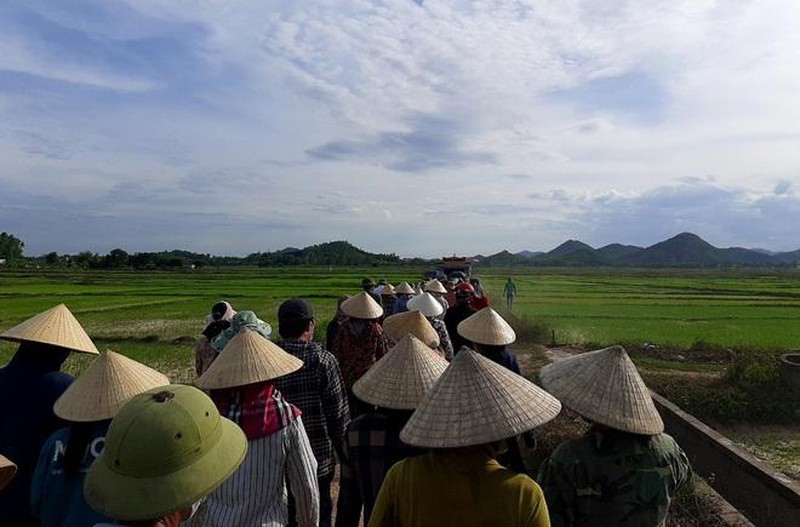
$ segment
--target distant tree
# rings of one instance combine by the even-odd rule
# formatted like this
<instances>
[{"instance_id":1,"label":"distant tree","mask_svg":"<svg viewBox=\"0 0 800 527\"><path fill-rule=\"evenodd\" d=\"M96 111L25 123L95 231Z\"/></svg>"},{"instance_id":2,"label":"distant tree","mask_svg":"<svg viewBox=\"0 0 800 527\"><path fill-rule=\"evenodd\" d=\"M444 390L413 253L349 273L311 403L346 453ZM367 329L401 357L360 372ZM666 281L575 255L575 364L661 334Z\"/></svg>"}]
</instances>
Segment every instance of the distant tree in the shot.
<instances>
[{"instance_id":1,"label":"distant tree","mask_svg":"<svg viewBox=\"0 0 800 527\"><path fill-rule=\"evenodd\" d=\"M78 254L75 258L75 264L79 267L85 269L90 268L97 267L99 259L97 255L92 253L93 252L85 251Z\"/></svg>"},{"instance_id":2,"label":"distant tree","mask_svg":"<svg viewBox=\"0 0 800 527\"><path fill-rule=\"evenodd\" d=\"M21 259L23 254L24 244L21 240L13 235L3 232L0 235L0 259L5 259L8 263L13 265L14 261Z\"/></svg>"},{"instance_id":3,"label":"distant tree","mask_svg":"<svg viewBox=\"0 0 800 527\"><path fill-rule=\"evenodd\" d=\"M112 268L124 268L130 266L130 258L128 253L122 249L116 248L103 258L103 267Z\"/></svg>"},{"instance_id":4,"label":"distant tree","mask_svg":"<svg viewBox=\"0 0 800 527\"><path fill-rule=\"evenodd\" d=\"M57 265L59 262L59 256L57 252L53 251L54 252L47 253L45 256L45 263L49 265Z\"/></svg>"}]
</instances>

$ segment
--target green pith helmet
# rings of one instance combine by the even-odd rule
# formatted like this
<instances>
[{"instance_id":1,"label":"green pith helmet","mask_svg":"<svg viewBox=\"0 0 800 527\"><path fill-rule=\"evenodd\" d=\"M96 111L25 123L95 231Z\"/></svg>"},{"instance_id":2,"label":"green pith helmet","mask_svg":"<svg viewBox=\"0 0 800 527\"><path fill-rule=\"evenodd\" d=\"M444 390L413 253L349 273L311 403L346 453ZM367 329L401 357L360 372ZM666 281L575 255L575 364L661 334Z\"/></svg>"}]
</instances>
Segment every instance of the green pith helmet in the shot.
<instances>
[{"instance_id":1,"label":"green pith helmet","mask_svg":"<svg viewBox=\"0 0 800 527\"><path fill-rule=\"evenodd\" d=\"M117 520L145 520L158 518L191 505L210 493L226 480L239 466L247 452L247 441L241 429L234 423L221 417L213 401L197 388L184 385L170 385L153 389L136 396L121 408L109 427L103 452L91 466L85 481L84 492L87 503L96 510Z\"/></svg>"}]
</instances>

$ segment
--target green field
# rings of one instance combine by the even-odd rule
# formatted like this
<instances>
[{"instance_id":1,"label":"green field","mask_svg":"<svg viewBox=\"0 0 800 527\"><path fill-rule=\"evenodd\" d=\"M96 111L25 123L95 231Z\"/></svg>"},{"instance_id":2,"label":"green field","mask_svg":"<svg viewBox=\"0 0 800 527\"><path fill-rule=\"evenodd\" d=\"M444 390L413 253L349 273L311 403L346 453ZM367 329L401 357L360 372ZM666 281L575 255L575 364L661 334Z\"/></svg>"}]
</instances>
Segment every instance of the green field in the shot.
<instances>
[{"instance_id":1,"label":"green field","mask_svg":"<svg viewBox=\"0 0 800 527\"><path fill-rule=\"evenodd\" d=\"M521 326L533 322L553 330L557 343L598 345L647 342L686 348L699 341L732 348L746 347L767 350L800 348L800 331L797 321L800 311L800 273L796 270L774 271L712 271L666 270L647 271L543 269L478 270L499 310L505 313L500 291L507 276L513 275L520 293L511 322ZM337 296L358 291L361 277L386 278L392 283L419 278L422 269L357 269L299 268L171 272L127 272L111 271L0 273L0 329L8 328L36 313L63 301L69 306L100 347L109 347L173 372L181 381L190 376L194 339L202 329L202 319L216 300L227 299L238 309L252 309L275 327L278 304L291 296L302 296L311 300L323 325L333 314ZM0 364L5 362L13 349L13 344L0 344ZM82 362L73 358L70 369L80 369Z\"/></svg>"}]
</instances>

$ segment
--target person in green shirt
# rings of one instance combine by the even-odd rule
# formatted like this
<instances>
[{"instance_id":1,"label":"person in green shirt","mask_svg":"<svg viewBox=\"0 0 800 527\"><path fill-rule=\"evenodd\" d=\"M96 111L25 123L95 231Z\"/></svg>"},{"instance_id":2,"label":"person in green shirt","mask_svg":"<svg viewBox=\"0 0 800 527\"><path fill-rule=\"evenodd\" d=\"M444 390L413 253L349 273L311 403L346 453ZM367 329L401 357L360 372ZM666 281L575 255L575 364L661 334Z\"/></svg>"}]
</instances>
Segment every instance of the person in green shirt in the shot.
<instances>
[{"instance_id":1,"label":"person in green shirt","mask_svg":"<svg viewBox=\"0 0 800 527\"><path fill-rule=\"evenodd\" d=\"M562 443L542 465L538 477L549 506L552 525L556 527L664 527L673 495L691 478L691 467L685 454L673 438L663 432L664 426L648 390L635 367L620 345L568 358L543 368L540 375L543 386L559 398L563 404L591 421L594 426L582 437Z\"/></svg>"},{"instance_id":2,"label":"person in green shirt","mask_svg":"<svg viewBox=\"0 0 800 527\"><path fill-rule=\"evenodd\" d=\"M506 439L532 429L554 418L562 407L556 399L533 383L471 350L464 348L453 360L401 431L400 439L408 445L432 449L426 454L402 460L389 470L380 489L368 527L410 527L439 526L479 527L490 525L509 527L550 527L548 509L540 487L529 477L502 466L497 460Z\"/></svg>"},{"instance_id":3,"label":"person in green shirt","mask_svg":"<svg viewBox=\"0 0 800 527\"><path fill-rule=\"evenodd\" d=\"M510 276L504 286L503 294L506 299L507 303L507 307L510 311L513 310L513 305L517 292L517 287Z\"/></svg>"}]
</instances>

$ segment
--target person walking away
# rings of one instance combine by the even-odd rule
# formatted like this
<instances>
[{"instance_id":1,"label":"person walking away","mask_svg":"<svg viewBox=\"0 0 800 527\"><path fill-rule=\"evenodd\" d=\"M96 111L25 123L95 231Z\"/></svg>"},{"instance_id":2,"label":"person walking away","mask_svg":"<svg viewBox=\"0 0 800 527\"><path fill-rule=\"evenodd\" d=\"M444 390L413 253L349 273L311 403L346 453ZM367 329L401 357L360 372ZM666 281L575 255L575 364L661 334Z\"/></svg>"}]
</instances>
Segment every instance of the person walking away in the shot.
<instances>
[{"instance_id":1,"label":"person walking away","mask_svg":"<svg viewBox=\"0 0 800 527\"><path fill-rule=\"evenodd\" d=\"M0 452L14 460L18 467L17 475L4 492L0 493L0 524L19 526L38 525L36 518L31 514L30 505L31 480L42 446L51 433L65 424L53 414L53 404L72 383L72 377L59 371L70 352L98 354L98 350L79 323L63 303L43 312L0 334L0 338L19 343L19 347L8 364L0 370Z\"/></svg>"},{"instance_id":2,"label":"person walking away","mask_svg":"<svg viewBox=\"0 0 800 527\"><path fill-rule=\"evenodd\" d=\"M220 416L214 404L208 396L196 388L184 385L171 385L153 389L136 396L123 406L111 422L103 451L89 469L84 485L86 502L100 514L117 520L117 525L135 525L139 527L177 527L181 522L189 520L198 503L227 479L237 468L245 457L247 442L243 432L232 422ZM98 524L94 527L113 527L109 524Z\"/></svg>"},{"instance_id":3,"label":"person walking away","mask_svg":"<svg viewBox=\"0 0 800 527\"><path fill-rule=\"evenodd\" d=\"M399 438L400 432L432 386L448 366L448 362L411 334L407 334L355 384L353 390L356 396L376 408L372 411L363 414L352 421L348 429L349 460L357 482L364 509L364 523L368 524L379 489L388 470L397 462L408 457L424 454L425 450L405 444ZM353 515L356 521L344 525L356 526L358 515Z\"/></svg>"},{"instance_id":4,"label":"person walking away","mask_svg":"<svg viewBox=\"0 0 800 527\"><path fill-rule=\"evenodd\" d=\"M231 321L236 312L227 301L221 301L216 303L212 306L211 313L205 319L205 327L195 346L195 369L197 376L202 375L216 358L219 352L211 345L211 341L224 330L231 326Z\"/></svg>"},{"instance_id":5,"label":"person walking away","mask_svg":"<svg viewBox=\"0 0 800 527\"><path fill-rule=\"evenodd\" d=\"M387 283L384 287L381 292L381 304L384 311L384 316L393 314L394 305L397 299L394 286Z\"/></svg>"},{"instance_id":6,"label":"person walking away","mask_svg":"<svg viewBox=\"0 0 800 527\"><path fill-rule=\"evenodd\" d=\"M169 378L157 371L113 351L105 351L76 379L54 404L53 413L70 424L51 435L42 448L33 477L31 495L31 506L35 516L39 517L41 527L82 527L111 519L98 513L86 503L83 492L85 473L102 451L110 421L125 403L133 397L150 389L170 384Z\"/></svg>"},{"instance_id":7,"label":"person walking away","mask_svg":"<svg viewBox=\"0 0 800 527\"><path fill-rule=\"evenodd\" d=\"M275 343L288 353L304 362L302 368L277 379L274 384L287 401L300 409L310 444L318 465L316 474L320 497L319 527L330 527L332 519L331 485L333 481L337 455L343 463L346 459L346 430L350 419L345 388L337 359L313 340L316 321L311 303L299 298L292 298L282 303L278 309L279 333L283 339ZM289 494L289 525L296 525L294 498Z\"/></svg>"},{"instance_id":8,"label":"person walking away","mask_svg":"<svg viewBox=\"0 0 800 527\"><path fill-rule=\"evenodd\" d=\"M400 439L408 445L431 449L427 454L402 460L391 468L384 479L369 523L369 527L418 527L438 525L457 525L461 527L503 526L508 527L549 527L548 509L540 487L527 475L514 473L497 462L496 456L504 440L548 422L559 413L561 405L555 398L526 379L468 349L458 353L418 407L400 434Z\"/></svg>"},{"instance_id":9,"label":"person walking away","mask_svg":"<svg viewBox=\"0 0 800 527\"><path fill-rule=\"evenodd\" d=\"M506 299L507 303L507 307L509 311L513 311L513 306L515 298L517 294L517 287L510 276L504 286L503 294Z\"/></svg>"},{"instance_id":10,"label":"person walking away","mask_svg":"<svg viewBox=\"0 0 800 527\"><path fill-rule=\"evenodd\" d=\"M317 481L317 465L298 409L286 401L274 385L274 379L301 369L303 362L287 353L255 330L243 328L227 345L208 371L195 382L196 386L210 391L210 396L221 414L236 422L247 438L248 448L244 461L234 474L206 498L199 510L195 524L206 527L249 526L286 526L288 521L287 479L295 498L297 523L302 527L318 526L319 496Z\"/></svg>"},{"instance_id":11,"label":"person walking away","mask_svg":"<svg viewBox=\"0 0 800 527\"><path fill-rule=\"evenodd\" d=\"M372 279L367 277L363 279L361 283L363 291L367 293L376 303L380 304L380 296L375 290L376 285Z\"/></svg>"},{"instance_id":12,"label":"person walking away","mask_svg":"<svg viewBox=\"0 0 800 527\"><path fill-rule=\"evenodd\" d=\"M428 321L437 333L440 341L438 348L439 352L448 362L451 361L454 355L454 351L452 343L444 321L439 318L444 312L440 303L429 293L424 293L411 299L408 303L408 309L411 311L418 311L425 316Z\"/></svg>"},{"instance_id":13,"label":"person walking away","mask_svg":"<svg viewBox=\"0 0 800 527\"><path fill-rule=\"evenodd\" d=\"M560 444L542 465L538 478L550 506L552 525L576 527L661 527L665 525L669 506L677 491L691 478L691 467L685 454L673 438L663 432L663 422L654 405L649 390L622 346L607 348L574 356L546 366L540 371L540 379L544 387L562 400L565 405L593 423L592 427L583 437Z\"/></svg>"},{"instance_id":14,"label":"person walking away","mask_svg":"<svg viewBox=\"0 0 800 527\"><path fill-rule=\"evenodd\" d=\"M443 320L444 313L450 306L444 295L449 291L444 286L437 278L433 278L425 283L423 289L434 297L442 306L442 314L436 317Z\"/></svg>"},{"instance_id":15,"label":"person walking away","mask_svg":"<svg viewBox=\"0 0 800 527\"><path fill-rule=\"evenodd\" d=\"M470 305L471 299L475 292L473 287L468 282L461 282L456 287L456 303L446 311L444 319L447 330L452 342L454 353L457 354L462 346L469 346L468 341L459 335L457 331L458 324L476 312Z\"/></svg>"},{"instance_id":16,"label":"person walking away","mask_svg":"<svg viewBox=\"0 0 800 527\"><path fill-rule=\"evenodd\" d=\"M488 294L485 290L481 281L478 277L471 277L469 283L473 286L475 293L470 300L470 305L476 312L490 305L490 299Z\"/></svg>"},{"instance_id":17,"label":"person walking away","mask_svg":"<svg viewBox=\"0 0 800 527\"><path fill-rule=\"evenodd\" d=\"M407 303L414 294L414 288L407 282L403 282L395 288L395 293L397 297L393 306L393 310L391 314L398 314L407 311Z\"/></svg>"},{"instance_id":18,"label":"person walking away","mask_svg":"<svg viewBox=\"0 0 800 527\"><path fill-rule=\"evenodd\" d=\"M439 335L425 316L419 311L408 311L385 318L383 326L389 348L393 347L407 334L411 334L421 341L429 347L444 356L440 349L440 339Z\"/></svg>"},{"instance_id":19,"label":"person walking away","mask_svg":"<svg viewBox=\"0 0 800 527\"><path fill-rule=\"evenodd\" d=\"M338 332L341 323L345 321L347 317L341 310L341 304L350 297L347 295L341 295L337 301L337 309L335 315L329 322L326 327L326 338L325 349L330 351L333 347L333 343Z\"/></svg>"}]
</instances>

